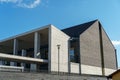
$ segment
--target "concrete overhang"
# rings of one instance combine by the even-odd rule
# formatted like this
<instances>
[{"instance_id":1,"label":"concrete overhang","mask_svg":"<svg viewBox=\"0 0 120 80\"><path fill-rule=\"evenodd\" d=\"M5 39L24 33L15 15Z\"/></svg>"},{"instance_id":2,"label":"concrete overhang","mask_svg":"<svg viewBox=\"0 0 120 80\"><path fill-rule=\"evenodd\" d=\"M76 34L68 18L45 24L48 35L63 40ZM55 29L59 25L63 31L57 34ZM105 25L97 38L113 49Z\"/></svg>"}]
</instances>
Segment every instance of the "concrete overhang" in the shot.
<instances>
[{"instance_id":1,"label":"concrete overhang","mask_svg":"<svg viewBox=\"0 0 120 80\"><path fill-rule=\"evenodd\" d=\"M27 57L23 57L14 55L10 55L2 53L0 53L0 59L7 61L20 62L21 62L25 63L23 62L28 63L35 63L39 64L44 63L48 63L48 60L44 59L31 58Z\"/></svg>"},{"instance_id":2,"label":"concrete overhang","mask_svg":"<svg viewBox=\"0 0 120 80\"><path fill-rule=\"evenodd\" d=\"M25 32L21 34L19 34L15 36L10 37L2 40L0 40L0 43L3 42L17 38L27 35L31 34L35 32L39 32L40 31L48 28L52 26L50 23L49 25L48 25L38 28Z\"/></svg>"},{"instance_id":3,"label":"concrete overhang","mask_svg":"<svg viewBox=\"0 0 120 80\"><path fill-rule=\"evenodd\" d=\"M12 53L13 52L14 40L15 39L17 39L19 43L18 44L19 48L18 46L18 51L21 51L22 49L26 49L24 50L31 48L35 47L34 46L34 33L37 32L41 35L41 40L42 38L41 42L41 46L46 45L48 44L48 40L49 36L48 38L49 32L49 30L52 25L46 25L48 26L44 26L30 31L17 35L3 40L0 40L0 53Z\"/></svg>"}]
</instances>

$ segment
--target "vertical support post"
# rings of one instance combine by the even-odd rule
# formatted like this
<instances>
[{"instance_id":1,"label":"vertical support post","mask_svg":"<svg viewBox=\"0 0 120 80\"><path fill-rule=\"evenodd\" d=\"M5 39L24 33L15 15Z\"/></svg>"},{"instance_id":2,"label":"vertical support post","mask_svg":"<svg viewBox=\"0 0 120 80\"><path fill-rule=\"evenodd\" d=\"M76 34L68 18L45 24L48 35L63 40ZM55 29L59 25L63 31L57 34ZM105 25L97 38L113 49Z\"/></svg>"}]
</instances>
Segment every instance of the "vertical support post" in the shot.
<instances>
[{"instance_id":1,"label":"vertical support post","mask_svg":"<svg viewBox=\"0 0 120 80\"><path fill-rule=\"evenodd\" d=\"M48 45L49 43L48 48L49 48L48 51L48 70L51 74L51 53L52 55L51 51L52 47L51 49L52 45L51 47L52 43L52 30L50 26L48 29L48 40L49 38Z\"/></svg>"},{"instance_id":2,"label":"vertical support post","mask_svg":"<svg viewBox=\"0 0 120 80\"><path fill-rule=\"evenodd\" d=\"M2 60L0 60L0 65L4 65L2 63Z\"/></svg>"},{"instance_id":3,"label":"vertical support post","mask_svg":"<svg viewBox=\"0 0 120 80\"><path fill-rule=\"evenodd\" d=\"M58 49L58 73L59 75L60 67L60 59L59 61L60 57L60 45L57 45Z\"/></svg>"},{"instance_id":4,"label":"vertical support post","mask_svg":"<svg viewBox=\"0 0 120 80\"><path fill-rule=\"evenodd\" d=\"M80 36L79 36L77 45L78 51L78 56L79 68L79 73L81 76L82 71L81 73L81 59L80 46Z\"/></svg>"},{"instance_id":5,"label":"vertical support post","mask_svg":"<svg viewBox=\"0 0 120 80\"><path fill-rule=\"evenodd\" d=\"M115 49L115 53L116 63L116 69L118 69L118 65L117 56L117 49Z\"/></svg>"},{"instance_id":6,"label":"vertical support post","mask_svg":"<svg viewBox=\"0 0 120 80\"><path fill-rule=\"evenodd\" d=\"M16 39L14 39L13 46L13 55L17 55L18 53L18 40ZM17 63L14 62L10 62L10 65L13 66L17 66Z\"/></svg>"},{"instance_id":7,"label":"vertical support post","mask_svg":"<svg viewBox=\"0 0 120 80\"><path fill-rule=\"evenodd\" d=\"M37 58L41 58L40 51L40 34L37 32L35 32L34 41L34 57Z\"/></svg>"},{"instance_id":8,"label":"vertical support post","mask_svg":"<svg viewBox=\"0 0 120 80\"><path fill-rule=\"evenodd\" d=\"M18 54L18 40L16 39L14 39L14 43L13 50L13 54L16 55Z\"/></svg>"},{"instance_id":9,"label":"vertical support post","mask_svg":"<svg viewBox=\"0 0 120 80\"><path fill-rule=\"evenodd\" d=\"M0 58L0 65L4 65L3 64L2 62L3 62Z\"/></svg>"},{"instance_id":10,"label":"vertical support post","mask_svg":"<svg viewBox=\"0 0 120 80\"><path fill-rule=\"evenodd\" d=\"M22 56L26 56L26 50L22 49ZM21 66L25 67L25 63L21 63Z\"/></svg>"},{"instance_id":11,"label":"vertical support post","mask_svg":"<svg viewBox=\"0 0 120 80\"><path fill-rule=\"evenodd\" d=\"M35 32L34 35L34 58L40 58L41 57L40 54L40 34L37 32ZM36 71L37 69L37 65L35 64L31 64L31 71Z\"/></svg>"},{"instance_id":12,"label":"vertical support post","mask_svg":"<svg viewBox=\"0 0 120 80\"><path fill-rule=\"evenodd\" d=\"M69 39L68 42L68 72L70 75L71 71L71 67L70 58L70 54L71 42L70 44L71 39Z\"/></svg>"}]
</instances>

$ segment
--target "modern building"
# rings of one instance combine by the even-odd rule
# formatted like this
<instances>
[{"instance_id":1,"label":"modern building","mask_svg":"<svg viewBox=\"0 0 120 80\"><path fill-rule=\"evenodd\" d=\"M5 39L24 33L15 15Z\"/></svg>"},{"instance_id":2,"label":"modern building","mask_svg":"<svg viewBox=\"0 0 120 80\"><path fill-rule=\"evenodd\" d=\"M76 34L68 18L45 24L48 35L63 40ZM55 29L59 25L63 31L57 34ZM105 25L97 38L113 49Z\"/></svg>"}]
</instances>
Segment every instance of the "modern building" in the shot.
<instances>
[{"instance_id":1,"label":"modern building","mask_svg":"<svg viewBox=\"0 0 120 80\"><path fill-rule=\"evenodd\" d=\"M23 33L0 41L0 59L1 59L0 63L1 65L14 66L18 67L23 66L25 70L34 71L47 71L52 72L69 73L84 74L97 75L101 75L106 76L110 74L116 70L117 68L117 62L116 51L108 36L103 28L101 24L98 20L88 22L68 28L61 30L52 25L50 25L44 26L34 30Z\"/></svg>"}]
</instances>

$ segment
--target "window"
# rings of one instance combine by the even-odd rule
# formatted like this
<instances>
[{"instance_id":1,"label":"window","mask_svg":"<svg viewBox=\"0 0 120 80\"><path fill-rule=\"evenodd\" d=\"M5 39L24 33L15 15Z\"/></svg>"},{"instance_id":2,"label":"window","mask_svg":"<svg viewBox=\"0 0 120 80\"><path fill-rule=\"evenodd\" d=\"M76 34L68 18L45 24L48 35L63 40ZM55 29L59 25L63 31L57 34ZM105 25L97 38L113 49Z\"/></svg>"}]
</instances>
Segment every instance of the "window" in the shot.
<instances>
[{"instance_id":1,"label":"window","mask_svg":"<svg viewBox=\"0 0 120 80\"><path fill-rule=\"evenodd\" d=\"M71 40L70 43L70 49L69 53L70 57L70 61L75 63L79 63L79 50L78 41L76 40Z\"/></svg>"},{"instance_id":2,"label":"window","mask_svg":"<svg viewBox=\"0 0 120 80\"><path fill-rule=\"evenodd\" d=\"M71 62L75 62L75 54L74 56L75 53L74 48L71 48L70 51L70 60Z\"/></svg>"}]
</instances>

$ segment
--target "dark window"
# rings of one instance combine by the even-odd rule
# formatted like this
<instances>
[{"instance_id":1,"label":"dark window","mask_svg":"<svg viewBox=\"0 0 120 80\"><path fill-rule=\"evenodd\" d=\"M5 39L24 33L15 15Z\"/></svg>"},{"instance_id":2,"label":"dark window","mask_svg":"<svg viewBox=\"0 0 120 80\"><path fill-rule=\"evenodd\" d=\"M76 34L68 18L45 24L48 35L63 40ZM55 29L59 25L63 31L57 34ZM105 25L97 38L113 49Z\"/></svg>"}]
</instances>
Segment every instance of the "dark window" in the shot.
<instances>
[{"instance_id":1,"label":"dark window","mask_svg":"<svg viewBox=\"0 0 120 80\"><path fill-rule=\"evenodd\" d=\"M74 48L70 48L70 60L71 62L75 62L75 53Z\"/></svg>"},{"instance_id":2,"label":"dark window","mask_svg":"<svg viewBox=\"0 0 120 80\"><path fill-rule=\"evenodd\" d=\"M79 48L78 44L79 44L78 40L71 40L70 43L70 52L69 50L70 58L71 63L72 62L79 63Z\"/></svg>"}]
</instances>

